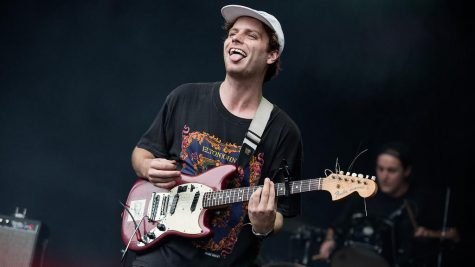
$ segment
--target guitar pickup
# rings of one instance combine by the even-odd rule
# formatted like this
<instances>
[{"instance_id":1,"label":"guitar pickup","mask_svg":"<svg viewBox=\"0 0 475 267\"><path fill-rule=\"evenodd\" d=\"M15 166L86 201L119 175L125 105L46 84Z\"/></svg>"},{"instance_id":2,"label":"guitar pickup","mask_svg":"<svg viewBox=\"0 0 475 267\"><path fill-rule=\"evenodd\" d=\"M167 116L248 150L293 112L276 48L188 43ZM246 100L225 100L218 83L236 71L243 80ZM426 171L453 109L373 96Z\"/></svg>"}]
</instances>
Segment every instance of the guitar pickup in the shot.
<instances>
[{"instance_id":1,"label":"guitar pickup","mask_svg":"<svg viewBox=\"0 0 475 267\"><path fill-rule=\"evenodd\" d=\"M149 213L148 220L149 222L154 221L156 220L157 212L158 212L158 208L160 201L160 194L158 194L155 192L152 193L152 198L150 214Z\"/></svg>"},{"instance_id":2,"label":"guitar pickup","mask_svg":"<svg viewBox=\"0 0 475 267\"><path fill-rule=\"evenodd\" d=\"M197 191L194 196L194 198L192 204L190 208L191 212L194 212L196 208L196 206L198 202L200 195L200 191Z\"/></svg>"},{"instance_id":3,"label":"guitar pickup","mask_svg":"<svg viewBox=\"0 0 475 267\"><path fill-rule=\"evenodd\" d=\"M177 204L179 199L179 194L175 194L173 198L173 199L170 212L171 214L175 214L174 213L176 209Z\"/></svg>"},{"instance_id":4,"label":"guitar pickup","mask_svg":"<svg viewBox=\"0 0 475 267\"><path fill-rule=\"evenodd\" d=\"M162 201L161 209L160 214L162 216L164 216L166 213L168 208L169 196L165 196Z\"/></svg>"}]
</instances>

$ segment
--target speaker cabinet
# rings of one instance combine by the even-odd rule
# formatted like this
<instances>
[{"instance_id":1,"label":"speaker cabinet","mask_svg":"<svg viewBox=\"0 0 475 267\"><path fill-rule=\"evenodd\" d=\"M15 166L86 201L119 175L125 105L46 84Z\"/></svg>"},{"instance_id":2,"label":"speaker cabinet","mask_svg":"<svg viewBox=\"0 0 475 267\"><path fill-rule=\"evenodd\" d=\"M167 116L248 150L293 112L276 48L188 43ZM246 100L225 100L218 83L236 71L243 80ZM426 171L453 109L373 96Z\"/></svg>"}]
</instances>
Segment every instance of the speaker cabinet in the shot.
<instances>
[{"instance_id":1,"label":"speaker cabinet","mask_svg":"<svg viewBox=\"0 0 475 267\"><path fill-rule=\"evenodd\" d=\"M0 215L0 266L5 267L29 267L33 265L37 244L41 226L41 222L34 220L13 217L13 216Z\"/></svg>"}]
</instances>

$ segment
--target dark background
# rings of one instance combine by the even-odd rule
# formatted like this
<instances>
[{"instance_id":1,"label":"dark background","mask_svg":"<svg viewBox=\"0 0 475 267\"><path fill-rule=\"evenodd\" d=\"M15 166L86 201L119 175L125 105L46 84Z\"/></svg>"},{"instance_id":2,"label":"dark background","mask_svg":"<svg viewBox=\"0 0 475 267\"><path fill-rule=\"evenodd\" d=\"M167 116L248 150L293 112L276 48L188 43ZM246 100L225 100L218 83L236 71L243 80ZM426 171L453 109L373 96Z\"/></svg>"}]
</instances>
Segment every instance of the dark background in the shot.
<instances>
[{"instance_id":1,"label":"dark background","mask_svg":"<svg viewBox=\"0 0 475 267\"><path fill-rule=\"evenodd\" d=\"M181 83L223 80L224 76L222 53L223 30L220 8L229 3L244 4L276 15L283 27L287 43L282 56L283 70L278 77L265 85L264 95L293 117L302 132L305 153L304 178L322 177L324 169L334 169L336 158L345 171L358 152L368 149L356 162L353 171L374 175L374 152L380 144L395 139L405 141L413 150L415 184L444 194L446 187L452 188L450 217L460 216L459 228L466 243L470 232L472 203L465 195L474 193L463 183L469 179L471 129L473 122L469 114L473 102L471 67L473 25L469 19L469 9L460 1L400 1L332 1L328 0L288 1L157 1L21 1L2 1L0 11L0 214L11 214L16 207L29 209L26 217L42 221L50 230L45 266L119 266L120 252L123 246L120 238L121 208L118 201L124 201L135 177L130 164L131 151L158 111L168 92ZM327 226L342 202L332 202L327 192L304 193L302 217L289 220L282 236L295 230L298 225ZM282 248L283 244L269 242L266 246L269 251ZM434 209L444 209L441 205L434 203Z\"/></svg>"}]
</instances>

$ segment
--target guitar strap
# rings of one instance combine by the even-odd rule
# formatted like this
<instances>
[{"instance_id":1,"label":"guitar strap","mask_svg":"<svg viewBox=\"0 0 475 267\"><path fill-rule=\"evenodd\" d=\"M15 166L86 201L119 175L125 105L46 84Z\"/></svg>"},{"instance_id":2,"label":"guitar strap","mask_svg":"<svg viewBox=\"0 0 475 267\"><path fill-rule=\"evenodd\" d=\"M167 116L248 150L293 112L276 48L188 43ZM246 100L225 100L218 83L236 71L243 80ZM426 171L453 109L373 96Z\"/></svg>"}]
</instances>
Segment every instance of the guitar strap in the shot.
<instances>
[{"instance_id":1,"label":"guitar strap","mask_svg":"<svg viewBox=\"0 0 475 267\"><path fill-rule=\"evenodd\" d=\"M259 105L255 115L244 138L243 144L242 144L239 156L236 164L238 168L244 168L249 162L251 157L256 149L261 140L264 130L267 124L274 106L266 98L262 97Z\"/></svg>"}]
</instances>

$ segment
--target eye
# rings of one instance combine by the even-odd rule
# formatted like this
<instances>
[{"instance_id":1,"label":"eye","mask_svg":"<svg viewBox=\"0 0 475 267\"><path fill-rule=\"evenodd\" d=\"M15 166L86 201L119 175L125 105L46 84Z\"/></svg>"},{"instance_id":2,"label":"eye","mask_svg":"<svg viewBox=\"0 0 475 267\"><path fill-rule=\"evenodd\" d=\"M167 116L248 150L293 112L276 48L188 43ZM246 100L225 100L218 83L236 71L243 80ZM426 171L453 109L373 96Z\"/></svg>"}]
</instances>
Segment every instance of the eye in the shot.
<instances>
[{"instance_id":1,"label":"eye","mask_svg":"<svg viewBox=\"0 0 475 267\"><path fill-rule=\"evenodd\" d=\"M258 39L258 36L255 34L249 34L249 38L254 40Z\"/></svg>"}]
</instances>

